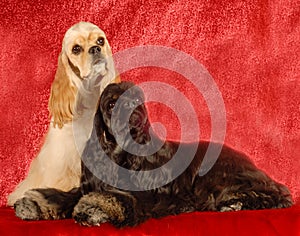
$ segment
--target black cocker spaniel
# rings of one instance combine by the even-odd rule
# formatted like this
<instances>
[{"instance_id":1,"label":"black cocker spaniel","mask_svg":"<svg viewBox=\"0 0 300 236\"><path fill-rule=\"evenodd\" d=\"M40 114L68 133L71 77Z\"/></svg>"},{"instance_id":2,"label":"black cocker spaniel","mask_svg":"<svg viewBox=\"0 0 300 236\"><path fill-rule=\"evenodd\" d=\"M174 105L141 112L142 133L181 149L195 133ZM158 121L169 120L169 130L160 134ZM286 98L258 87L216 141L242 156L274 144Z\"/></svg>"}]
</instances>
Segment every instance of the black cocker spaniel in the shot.
<instances>
[{"instance_id":1,"label":"black cocker spaniel","mask_svg":"<svg viewBox=\"0 0 300 236\"><path fill-rule=\"evenodd\" d=\"M28 220L74 218L76 222L85 225L99 225L104 222L109 222L117 227L134 226L150 218L158 218L169 215L175 215L186 212L199 211L234 211L248 209L283 208L293 205L288 188L274 181L252 163L247 156L226 146L221 147L218 143L211 143L212 147L221 148L221 152L216 162L208 172L202 177L199 173L209 142L186 144L160 140L152 131L143 101L144 97L141 89L129 82L108 85L101 96L99 107L94 122L94 129L82 155L82 170L81 187L68 192L64 192L54 189L36 189L28 191L24 198L17 201L14 207L17 217Z\"/></svg>"}]
</instances>

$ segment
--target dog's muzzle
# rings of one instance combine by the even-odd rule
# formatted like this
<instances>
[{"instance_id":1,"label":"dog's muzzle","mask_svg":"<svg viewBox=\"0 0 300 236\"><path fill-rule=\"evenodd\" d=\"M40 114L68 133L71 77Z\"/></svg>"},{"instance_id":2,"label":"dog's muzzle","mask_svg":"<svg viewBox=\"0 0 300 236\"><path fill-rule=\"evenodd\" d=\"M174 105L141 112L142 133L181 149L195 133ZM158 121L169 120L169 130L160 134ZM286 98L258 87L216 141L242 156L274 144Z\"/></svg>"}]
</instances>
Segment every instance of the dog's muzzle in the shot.
<instances>
[{"instance_id":1,"label":"dog's muzzle","mask_svg":"<svg viewBox=\"0 0 300 236\"><path fill-rule=\"evenodd\" d=\"M89 54L94 55L98 55L99 54L100 56L101 52L101 48L98 46L94 46L90 48L88 52Z\"/></svg>"}]
</instances>

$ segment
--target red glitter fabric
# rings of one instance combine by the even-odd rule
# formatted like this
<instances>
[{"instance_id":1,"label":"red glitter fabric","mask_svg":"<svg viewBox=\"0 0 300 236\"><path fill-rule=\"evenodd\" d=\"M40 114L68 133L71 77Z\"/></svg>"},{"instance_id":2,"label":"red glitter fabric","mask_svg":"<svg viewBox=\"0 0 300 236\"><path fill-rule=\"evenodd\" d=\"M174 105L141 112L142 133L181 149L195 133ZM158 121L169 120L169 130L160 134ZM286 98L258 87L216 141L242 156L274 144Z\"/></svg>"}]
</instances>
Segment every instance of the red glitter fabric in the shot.
<instances>
[{"instance_id":1,"label":"red glitter fabric","mask_svg":"<svg viewBox=\"0 0 300 236\"><path fill-rule=\"evenodd\" d=\"M1 37L0 64L0 99L0 206L5 206L7 196L25 176L32 160L39 150L48 126L48 112L47 108L50 86L53 81L62 39L65 32L70 26L80 21L89 21L94 23L105 31L114 53L134 46L145 45L161 45L175 48L192 56L209 70L222 94L226 108L227 126L225 143L248 154L258 166L264 170L273 178L289 187L297 204L300 202L300 141L300 127L299 114L300 88L299 84L300 74L300 26L299 21L300 5L298 0L274 1L247 0L143 1L125 0L79 1L75 0L61 1L21 0L0 1L0 33ZM258 211L227 214L203 213L195 213L158 220L152 220L139 228L117 231L107 225L95 231L91 229L80 229L70 221L27 223L15 219L11 210L7 209L0 210L0 234L4 235L10 232L35 232L36 228L47 234L46 230L51 228L52 236L56 227L64 231L62 235L82 233L112 235L137 233L141 235L160 234L196 234L201 231L211 235L216 234L231 235L235 232L250 232L259 234L255 227L269 227L268 235L295 235L300 230L299 217L299 207L295 206L291 209L275 211ZM141 68L122 74L122 80L131 80L137 83L150 80L165 82L177 88L190 100L198 115L202 139L209 139L211 130L209 112L201 95L191 84L175 73L157 68ZM178 139L180 127L175 114L165 107L153 105L148 108L152 120L164 123L168 131L168 138ZM290 232L280 229L281 220ZM194 124L190 123L188 129L193 130Z\"/></svg>"}]
</instances>

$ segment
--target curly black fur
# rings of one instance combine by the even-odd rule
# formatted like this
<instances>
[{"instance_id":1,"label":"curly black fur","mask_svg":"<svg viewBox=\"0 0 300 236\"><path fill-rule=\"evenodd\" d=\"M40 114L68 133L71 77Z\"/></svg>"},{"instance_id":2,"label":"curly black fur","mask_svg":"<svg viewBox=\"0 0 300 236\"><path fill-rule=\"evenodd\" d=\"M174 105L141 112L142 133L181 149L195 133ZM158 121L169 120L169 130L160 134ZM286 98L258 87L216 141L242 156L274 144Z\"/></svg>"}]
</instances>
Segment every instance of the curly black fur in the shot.
<instances>
[{"instance_id":1,"label":"curly black fur","mask_svg":"<svg viewBox=\"0 0 300 236\"><path fill-rule=\"evenodd\" d=\"M98 111L95 117L95 128L87 144L82 157L82 169L81 188L70 193L63 193L53 189L31 190L26 196L15 204L16 215L23 219L53 219L70 217L70 211L75 220L83 225L96 225L108 221L117 227L134 226L150 218L156 218L188 212L197 211L232 211L248 209L282 208L292 206L292 199L288 189L284 186L274 181L252 163L247 156L224 145L217 161L207 174L203 176L199 175L200 167L209 144L208 142L200 142L195 155L188 167L176 179L172 180L174 169L170 168L162 168L161 172L153 176L152 172L145 172L162 166L173 158L180 144L175 142L167 141L163 142L150 132L150 125L144 104L137 106L130 115L129 109L143 99L143 93L139 88L128 82L108 85L102 94ZM148 143L163 143L162 147L152 155L141 156L132 154L124 150L124 147L131 147L134 142L140 144L140 149L146 148ZM131 138L125 137L122 149L116 141L116 135L126 135L125 129L128 118ZM151 187L156 179L164 180L166 185L152 189ZM129 176L124 176L119 167L141 172L136 172ZM188 153L192 144L183 144L184 153ZM145 191L129 191L138 186L144 186ZM106 156L119 166L105 163ZM117 120L112 124L112 112L117 115ZM129 190L122 190L114 186L125 186ZM112 125L118 129L118 134L113 133ZM136 173L140 173L144 178L140 179ZM113 179L113 185L106 184ZM128 110L130 117L123 113ZM131 91L125 95L124 91ZM183 163L185 157L181 156Z\"/></svg>"}]
</instances>

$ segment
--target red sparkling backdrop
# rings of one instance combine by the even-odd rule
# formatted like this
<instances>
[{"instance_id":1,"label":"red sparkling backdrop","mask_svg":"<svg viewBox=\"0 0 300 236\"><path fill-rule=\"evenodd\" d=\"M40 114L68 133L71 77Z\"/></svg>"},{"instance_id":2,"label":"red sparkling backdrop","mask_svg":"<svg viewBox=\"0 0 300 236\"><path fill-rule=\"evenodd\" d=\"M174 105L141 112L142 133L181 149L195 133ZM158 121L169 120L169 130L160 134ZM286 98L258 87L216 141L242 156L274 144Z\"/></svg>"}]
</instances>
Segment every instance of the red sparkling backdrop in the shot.
<instances>
[{"instance_id":1,"label":"red sparkling backdrop","mask_svg":"<svg viewBox=\"0 0 300 236\"><path fill-rule=\"evenodd\" d=\"M140 45L161 45L175 48L191 55L207 68L215 80L223 96L227 114L227 125L226 144L250 155L257 165L275 179L285 184L290 188L295 199L300 202L300 166L299 162L300 144L300 133L299 110L300 92L299 88L300 70L300 26L299 21L300 5L298 0L274 1L246 0L164 1L117 1L113 0L77 1L32 0L18 1L11 0L0 2L0 34L1 38L0 63L0 99L0 207L5 205L7 195L27 173L30 163L37 153L41 145L48 126L48 112L47 107L50 85L53 80L64 33L72 25L80 21L92 21L106 32L114 53L127 48ZM179 89L190 100L199 115L201 138L208 139L210 134L210 117L204 100L191 84L178 75L166 70L154 68L144 68L125 73L122 79L138 82L156 80L168 83ZM151 104L148 109L152 120L162 122L166 125L169 138L178 139L180 127L175 114L165 107ZM189 124L192 132L194 124Z\"/></svg>"}]
</instances>

